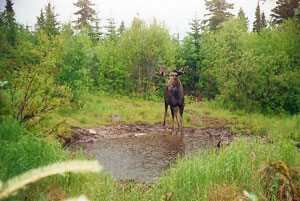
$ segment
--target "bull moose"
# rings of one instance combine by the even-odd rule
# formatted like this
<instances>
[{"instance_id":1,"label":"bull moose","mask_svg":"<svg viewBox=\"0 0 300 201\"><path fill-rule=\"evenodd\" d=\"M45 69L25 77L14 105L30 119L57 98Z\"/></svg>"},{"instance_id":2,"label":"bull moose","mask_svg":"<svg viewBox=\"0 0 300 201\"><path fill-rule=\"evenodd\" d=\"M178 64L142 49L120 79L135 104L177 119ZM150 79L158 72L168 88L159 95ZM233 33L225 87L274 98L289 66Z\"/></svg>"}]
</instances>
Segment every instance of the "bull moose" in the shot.
<instances>
[{"instance_id":1,"label":"bull moose","mask_svg":"<svg viewBox=\"0 0 300 201\"><path fill-rule=\"evenodd\" d=\"M173 129L172 134L175 134L175 122L174 117L176 117L178 127L181 131L181 135L185 134L184 133L183 126L183 121L184 101L184 92L183 87L179 78L179 76L185 74L188 68L188 66L186 66L182 72L181 68L180 70L175 70L172 72L166 73L166 67L158 67L158 72L157 74L161 76L168 76L168 82L166 86L164 95L165 107L165 112L163 126L165 126L168 107L170 105L173 123ZM177 115L178 110L179 108L180 118L180 125L179 123Z\"/></svg>"}]
</instances>

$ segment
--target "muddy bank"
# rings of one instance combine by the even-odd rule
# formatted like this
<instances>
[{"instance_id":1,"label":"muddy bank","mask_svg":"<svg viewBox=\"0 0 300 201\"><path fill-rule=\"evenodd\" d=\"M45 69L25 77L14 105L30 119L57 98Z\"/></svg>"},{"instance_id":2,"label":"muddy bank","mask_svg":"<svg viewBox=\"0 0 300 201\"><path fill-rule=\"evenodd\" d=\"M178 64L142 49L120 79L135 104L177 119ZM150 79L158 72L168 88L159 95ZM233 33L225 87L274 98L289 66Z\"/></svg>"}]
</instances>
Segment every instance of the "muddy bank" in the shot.
<instances>
[{"instance_id":1,"label":"muddy bank","mask_svg":"<svg viewBox=\"0 0 300 201\"><path fill-rule=\"evenodd\" d=\"M132 124L110 125L104 125L94 128L89 128L71 127L73 134L72 138L68 145L71 146L75 146L79 144L84 144L96 142L96 141L105 139L128 138L150 135L165 134L171 134L172 130L171 127L164 127L160 124L155 124L153 125L142 122L136 122ZM228 128L220 127L222 128L206 128L202 129L192 128L184 128L184 132L185 132L184 136L197 136L200 138L207 138L217 142L220 140L225 141L231 141L233 137L242 135L240 134L234 134L230 132ZM181 136L179 131L176 136Z\"/></svg>"},{"instance_id":2,"label":"muddy bank","mask_svg":"<svg viewBox=\"0 0 300 201\"><path fill-rule=\"evenodd\" d=\"M73 134L66 144L68 146L75 146L79 144L93 143L99 140L105 139L126 138L142 136L146 135L165 134L171 134L172 130L170 122L165 128L161 123L157 123L152 125L144 122L136 122L131 124L105 125L101 125L95 128L82 128L73 126L71 129ZM193 121L203 123L205 128L200 129L198 128L194 128L184 127L185 136L195 136L208 138L218 142L220 141L226 141L230 142L233 137L244 135L240 133L233 134L229 130L229 126L238 123L234 118L234 124L224 120L209 117L207 113L203 116L199 116L196 112L191 110L185 111L192 116ZM180 135L180 133L177 128L177 135Z\"/></svg>"}]
</instances>

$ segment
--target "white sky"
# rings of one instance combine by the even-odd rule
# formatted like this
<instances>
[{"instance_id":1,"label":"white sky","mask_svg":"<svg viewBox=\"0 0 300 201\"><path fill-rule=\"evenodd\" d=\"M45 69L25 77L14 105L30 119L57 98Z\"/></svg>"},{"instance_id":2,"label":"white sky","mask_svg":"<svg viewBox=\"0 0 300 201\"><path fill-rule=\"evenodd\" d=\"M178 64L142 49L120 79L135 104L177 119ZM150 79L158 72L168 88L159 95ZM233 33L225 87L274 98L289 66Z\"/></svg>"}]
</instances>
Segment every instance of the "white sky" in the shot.
<instances>
[{"instance_id":1,"label":"white sky","mask_svg":"<svg viewBox=\"0 0 300 201\"><path fill-rule=\"evenodd\" d=\"M181 39L190 29L189 23L196 17L202 20L207 12L205 8L205 0L92 0L90 1L96 4L95 8L98 13L99 18L101 19L100 26L106 25L106 19L111 16L115 19L118 28L121 21L125 21L125 26L129 27L134 17L138 13L141 19L145 20L146 22L150 23L154 17L160 22L165 24L171 34L179 33ZM36 22L36 17L39 16L41 8L45 9L45 5L49 2L55 6L55 13L60 15L56 18L62 23L64 23L75 19L73 14L78 9L72 4L78 0L13 0L17 21L25 25L33 26ZM234 10L229 11L237 16L240 7L242 7L250 21L249 25L252 26L254 19L255 9L257 5L257 0L226 0L230 3L234 3ZM264 2L260 2L261 7L261 11L264 11L268 21L271 9L275 7L275 0L268 0ZM5 4L5 0L0 0L0 10L3 11Z\"/></svg>"}]
</instances>

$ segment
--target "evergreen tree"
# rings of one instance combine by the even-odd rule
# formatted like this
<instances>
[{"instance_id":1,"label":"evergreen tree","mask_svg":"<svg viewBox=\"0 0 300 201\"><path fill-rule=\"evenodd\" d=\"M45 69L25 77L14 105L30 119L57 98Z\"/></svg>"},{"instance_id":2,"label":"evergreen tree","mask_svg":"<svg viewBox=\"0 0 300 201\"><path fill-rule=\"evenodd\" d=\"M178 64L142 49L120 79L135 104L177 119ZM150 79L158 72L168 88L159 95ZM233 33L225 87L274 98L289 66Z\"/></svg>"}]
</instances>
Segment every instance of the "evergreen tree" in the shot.
<instances>
[{"instance_id":1,"label":"evergreen tree","mask_svg":"<svg viewBox=\"0 0 300 201\"><path fill-rule=\"evenodd\" d=\"M54 13L54 7L49 3L48 3L45 10L46 19L45 22L45 32L49 35L57 35L59 33L58 28L59 23L57 22L56 18L58 15Z\"/></svg>"},{"instance_id":2,"label":"evergreen tree","mask_svg":"<svg viewBox=\"0 0 300 201\"><path fill-rule=\"evenodd\" d=\"M209 25L211 30L216 30L217 26L228 19L234 15L227 11L229 9L233 9L234 4L232 3L227 3L226 0L205 0L205 4L207 9L210 13L204 15L206 16L210 16L209 19L202 21L205 23L209 22L208 23Z\"/></svg>"},{"instance_id":3,"label":"evergreen tree","mask_svg":"<svg viewBox=\"0 0 300 201\"><path fill-rule=\"evenodd\" d=\"M115 36L116 36L116 23L115 21L112 17L111 15L110 18L107 19L108 25L106 26L107 32L107 36L109 36L111 38Z\"/></svg>"},{"instance_id":4,"label":"evergreen tree","mask_svg":"<svg viewBox=\"0 0 300 201\"><path fill-rule=\"evenodd\" d=\"M245 13L241 7L240 8L238 14L237 18L238 17L240 19L244 21L247 29L248 30L249 21L245 14Z\"/></svg>"},{"instance_id":5,"label":"evergreen tree","mask_svg":"<svg viewBox=\"0 0 300 201\"><path fill-rule=\"evenodd\" d=\"M195 44L197 42L200 37L201 33L200 35L201 29L202 28L201 25L200 21L197 17L197 16L191 21L193 22L189 23L191 31L189 34L189 35L193 36Z\"/></svg>"},{"instance_id":6,"label":"evergreen tree","mask_svg":"<svg viewBox=\"0 0 300 201\"><path fill-rule=\"evenodd\" d=\"M102 30L101 32L102 27L100 27L100 19L96 13L95 18L95 30L98 40L103 34Z\"/></svg>"},{"instance_id":7,"label":"evergreen tree","mask_svg":"<svg viewBox=\"0 0 300 201\"><path fill-rule=\"evenodd\" d=\"M121 36L122 33L125 29L125 25L124 21L122 21L118 30L118 34Z\"/></svg>"},{"instance_id":8,"label":"evergreen tree","mask_svg":"<svg viewBox=\"0 0 300 201\"><path fill-rule=\"evenodd\" d=\"M10 18L11 16L13 20L15 20L14 17L15 14L13 8L14 2L13 4L11 0L6 0L6 4L5 9L8 14L10 14Z\"/></svg>"},{"instance_id":9,"label":"evergreen tree","mask_svg":"<svg viewBox=\"0 0 300 201\"><path fill-rule=\"evenodd\" d=\"M273 9L272 10L271 17L272 17L274 22L278 24L282 23L283 20L295 17L300 18L299 7L300 9L300 1L298 0L277 0L276 3L277 4L275 8ZM298 12L295 11L298 9Z\"/></svg>"},{"instance_id":10,"label":"evergreen tree","mask_svg":"<svg viewBox=\"0 0 300 201\"><path fill-rule=\"evenodd\" d=\"M75 11L75 15L78 15L78 19L74 21L75 23L75 28L76 28L80 29L84 27L88 27L88 28L92 27L92 23L96 20L95 19L96 12L94 8L91 7L95 5L96 4L91 3L91 1L89 0L78 0L74 5L80 9L76 12Z\"/></svg>"},{"instance_id":11,"label":"evergreen tree","mask_svg":"<svg viewBox=\"0 0 300 201\"><path fill-rule=\"evenodd\" d=\"M45 21L45 19L43 10L41 8L40 15L41 16L37 17L37 22L35 26L35 29L38 30L40 29L45 30L46 19Z\"/></svg>"},{"instance_id":12,"label":"evergreen tree","mask_svg":"<svg viewBox=\"0 0 300 201\"><path fill-rule=\"evenodd\" d=\"M256 8L255 17L255 21L253 23L253 30L254 32L258 32L258 34L261 30L262 26L261 18L262 20L261 16L260 9L259 1Z\"/></svg>"},{"instance_id":13,"label":"evergreen tree","mask_svg":"<svg viewBox=\"0 0 300 201\"><path fill-rule=\"evenodd\" d=\"M15 21L15 13L13 9L14 2L13 4L11 0L6 0L5 12L7 25L6 35L7 41L8 41L10 45L14 46L16 41L16 33L17 25Z\"/></svg>"},{"instance_id":14,"label":"evergreen tree","mask_svg":"<svg viewBox=\"0 0 300 201\"><path fill-rule=\"evenodd\" d=\"M267 26L266 18L264 12L262 12L261 17L261 26L266 28Z\"/></svg>"}]
</instances>

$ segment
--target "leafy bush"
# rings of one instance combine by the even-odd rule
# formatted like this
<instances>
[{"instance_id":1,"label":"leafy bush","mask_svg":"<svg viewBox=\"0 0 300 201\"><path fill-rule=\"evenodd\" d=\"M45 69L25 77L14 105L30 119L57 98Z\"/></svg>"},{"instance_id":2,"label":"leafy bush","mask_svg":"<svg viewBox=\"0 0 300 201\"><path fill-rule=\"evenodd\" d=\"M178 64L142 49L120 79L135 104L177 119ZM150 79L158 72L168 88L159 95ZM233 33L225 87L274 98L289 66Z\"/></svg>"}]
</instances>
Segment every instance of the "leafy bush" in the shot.
<instances>
[{"instance_id":1,"label":"leafy bush","mask_svg":"<svg viewBox=\"0 0 300 201\"><path fill-rule=\"evenodd\" d=\"M300 49L299 34L300 26L297 20L289 20L284 22L281 26L268 28L259 33L247 33L244 28L243 21L236 19L232 19L223 23L216 33L207 32L203 33L201 54L205 56L202 62L204 78L201 85L205 95L216 98L227 106L233 109L245 109L248 111L258 111L266 113L278 113L286 111L290 113L296 113L300 112L300 104L299 100L300 92L300 85L299 78L300 74L299 67L300 52L296 50Z\"/></svg>"}]
</instances>

